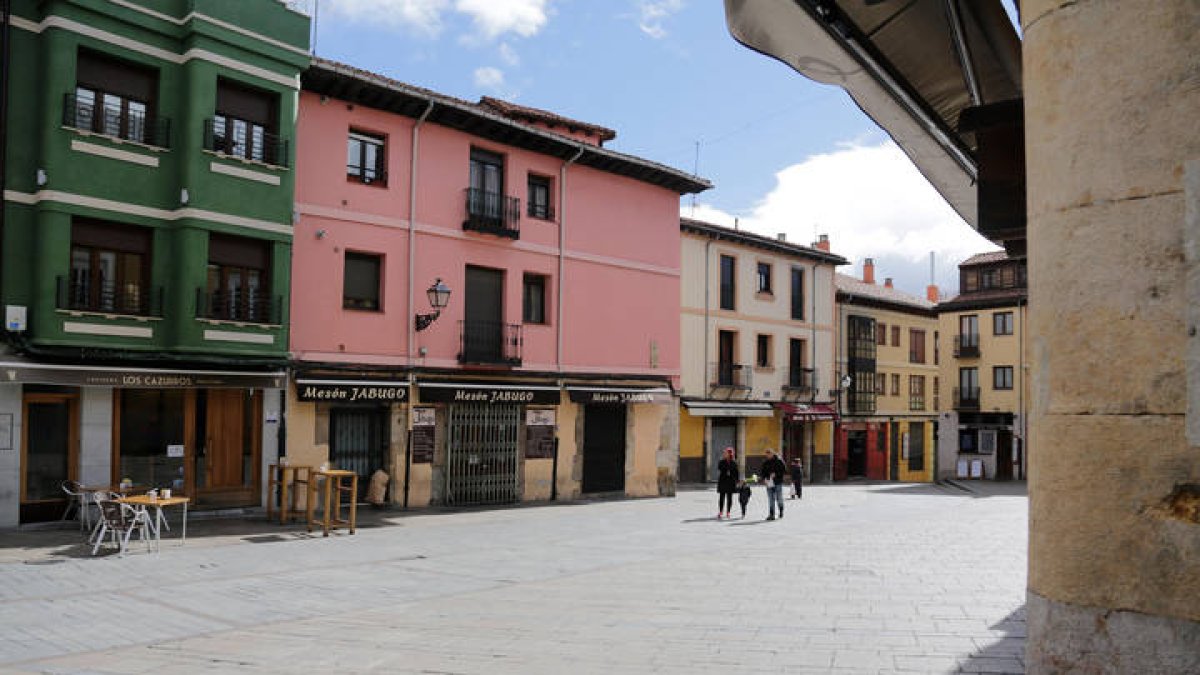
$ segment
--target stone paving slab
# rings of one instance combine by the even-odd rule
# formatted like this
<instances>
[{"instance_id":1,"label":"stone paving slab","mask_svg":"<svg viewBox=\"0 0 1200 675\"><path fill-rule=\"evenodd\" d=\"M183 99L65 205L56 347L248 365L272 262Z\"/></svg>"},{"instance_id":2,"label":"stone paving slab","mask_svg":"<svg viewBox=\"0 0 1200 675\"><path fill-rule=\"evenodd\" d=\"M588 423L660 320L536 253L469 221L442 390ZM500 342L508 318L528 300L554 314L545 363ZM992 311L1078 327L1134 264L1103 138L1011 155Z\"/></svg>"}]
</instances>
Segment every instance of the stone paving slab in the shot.
<instances>
[{"instance_id":1,"label":"stone paving slab","mask_svg":"<svg viewBox=\"0 0 1200 675\"><path fill-rule=\"evenodd\" d=\"M686 491L675 498L420 514L368 513L368 526L326 538L265 522L193 523L185 546L165 544L158 554L82 557L66 532L0 534L0 671L17 673L288 672L319 669L347 673L728 673L732 672L857 673L1023 673L1027 501L1020 486L972 486L973 492L935 486L882 485L813 486L801 501L789 500L784 520L762 522L763 494L756 494L748 520L716 521L711 491Z\"/></svg>"}]
</instances>

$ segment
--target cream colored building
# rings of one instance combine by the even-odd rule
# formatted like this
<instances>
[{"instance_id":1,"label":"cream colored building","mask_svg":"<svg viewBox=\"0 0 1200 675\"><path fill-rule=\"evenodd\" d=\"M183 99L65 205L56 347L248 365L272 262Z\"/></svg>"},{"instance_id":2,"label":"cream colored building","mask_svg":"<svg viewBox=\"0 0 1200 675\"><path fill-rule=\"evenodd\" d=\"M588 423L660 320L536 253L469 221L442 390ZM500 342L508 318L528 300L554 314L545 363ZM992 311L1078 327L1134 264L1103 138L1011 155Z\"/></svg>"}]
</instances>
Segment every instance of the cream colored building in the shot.
<instances>
[{"instance_id":1,"label":"cream colored building","mask_svg":"<svg viewBox=\"0 0 1200 675\"><path fill-rule=\"evenodd\" d=\"M975 255L960 264L960 295L939 304L942 367L941 380L945 387L947 406L940 419L938 477L996 480L1025 479L1027 463L1026 428L1029 388L1025 324L1027 304L1026 259L1010 257L1002 251Z\"/></svg>"},{"instance_id":2,"label":"cream colored building","mask_svg":"<svg viewBox=\"0 0 1200 675\"><path fill-rule=\"evenodd\" d=\"M873 258L864 262L862 279L842 274L836 275L838 319L840 338L837 360L840 371L850 378L839 400L840 421L835 440L834 480L859 478L925 482L933 480L936 453L935 434L938 412L944 399L939 375L938 322L935 306L937 287L927 287L925 299L896 290L890 278L876 284Z\"/></svg>"},{"instance_id":3,"label":"cream colored building","mask_svg":"<svg viewBox=\"0 0 1200 675\"><path fill-rule=\"evenodd\" d=\"M833 446L835 380L834 357L836 338L834 303L834 268L846 260L830 252L827 237L810 247L688 219L681 219L681 395L679 475L681 483L712 480L723 448L734 447L743 466L755 473L768 447L782 452L786 462L800 456L812 481L829 479Z\"/></svg>"}]
</instances>

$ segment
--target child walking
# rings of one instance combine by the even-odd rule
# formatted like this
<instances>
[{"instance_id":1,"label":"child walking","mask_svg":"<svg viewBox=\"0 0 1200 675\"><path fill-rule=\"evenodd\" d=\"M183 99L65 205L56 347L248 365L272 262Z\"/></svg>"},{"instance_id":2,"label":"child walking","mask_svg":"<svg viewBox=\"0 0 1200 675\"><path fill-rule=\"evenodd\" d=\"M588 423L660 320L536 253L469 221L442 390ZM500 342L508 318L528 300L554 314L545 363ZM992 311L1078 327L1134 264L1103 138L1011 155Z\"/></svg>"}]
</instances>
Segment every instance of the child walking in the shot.
<instances>
[{"instance_id":1,"label":"child walking","mask_svg":"<svg viewBox=\"0 0 1200 675\"><path fill-rule=\"evenodd\" d=\"M752 494L752 488L744 481L739 481L738 486L738 497L741 510L741 518L744 519L746 514L747 507Z\"/></svg>"}]
</instances>

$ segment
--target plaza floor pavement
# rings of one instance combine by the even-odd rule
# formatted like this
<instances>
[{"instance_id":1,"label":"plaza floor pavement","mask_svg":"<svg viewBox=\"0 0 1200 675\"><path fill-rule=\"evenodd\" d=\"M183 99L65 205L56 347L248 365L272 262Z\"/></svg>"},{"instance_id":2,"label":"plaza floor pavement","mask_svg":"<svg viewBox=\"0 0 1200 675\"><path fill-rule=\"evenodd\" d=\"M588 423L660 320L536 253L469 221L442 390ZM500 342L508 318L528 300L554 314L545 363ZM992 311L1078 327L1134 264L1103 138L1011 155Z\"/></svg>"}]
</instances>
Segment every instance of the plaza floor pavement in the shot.
<instances>
[{"instance_id":1,"label":"plaza floor pavement","mask_svg":"<svg viewBox=\"0 0 1200 675\"><path fill-rule=\"evenodd\" d=\"M192 521L186 545L165 538L160 553L148 553L135 543L127 556L89 557L75 531L0 531L0 673L370 672L393 673L1023 673L1027 506L1024 484L977 483L966 490L944 485L856 484L806 487L803 500L788 500L784 519L766 523L764 493L756 491L746 520L718 521L712 490L682 490L675 498L588 502L482 510L366 513L357 534L308 535L300 525L280 526L255 518Z\"/></svg>"}]
</instances>

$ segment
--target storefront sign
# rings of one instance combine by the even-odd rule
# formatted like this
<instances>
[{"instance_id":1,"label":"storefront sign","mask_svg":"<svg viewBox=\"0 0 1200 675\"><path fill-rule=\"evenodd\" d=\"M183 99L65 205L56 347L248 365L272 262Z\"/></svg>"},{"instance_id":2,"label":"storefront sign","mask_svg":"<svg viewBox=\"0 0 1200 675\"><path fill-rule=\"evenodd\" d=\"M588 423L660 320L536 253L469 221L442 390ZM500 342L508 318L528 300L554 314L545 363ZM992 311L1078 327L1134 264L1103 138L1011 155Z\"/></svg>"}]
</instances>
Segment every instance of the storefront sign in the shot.
<instances>
[{"instance_id":1,"label":"storefront sign","mask_svg":"<svg viewBox=\"0 0 1200 675\"><path fill-rule=\"evenodd\" d=\"M419 391L422 402L435 403L468 403L492 405L517 404L556 404L560 402L560 393L557 387L509 385L436 383L427 383L419 385Z\"/></svg>"},{"instance_id":2,"label":"storefront sign","mask_svg":"<svg viewBox=\"0 0 1200 675\"><path fill-rule=\"evenodd\" d=\"M167 457L172 458L181 458L185 456L185 446L180 444L172 444L167 446Z\"/></svg>"},{"instance_id":3,"label":"storefront sign","mask_svg":"<svg viewBox=\"0 0 1200 675\"><path fill-rule=\"evenodd\" d=\"M552 427L556 425L556 411L552 409L530 409L526 411L526 426L550 426Z\"/></svg>"},{"instance_id":4,"label":"storefront sign","mask_svg":"<svg viewBox=\"0 0 1200 675\"><path fill-rule=\"evenodd\" d=\"M414 407L412 410L412 423L414 427L421 426L436 426L436 409L431 407Z\"/></svg>"},{"instance_id":5,"label":"storefront sign","mask_svg":"<svg viewBox=\"0 0 1200 675\"><path fill-rule=\"evenodd\" d=\"M156 389L179 388L231 388L276 389L285 387L286 378L284 373L242 373L230 371L175 371L131 368L127 369L81 366L62 366L54 364L0 363L0 381L75 386L100 386L120 388L149 388Z\"/></svg>"},{"instance_id":6,"label":"storefront sign","mask_svg":"<svg viewBox=\"0 0 1200 675\"><path fill-rule=\"evenodd\" d=\"M307 402L316 401L325 401L351 403L367 402L390 403L397 403L407 401L408 383L398 382L377 383L369 381L345 381L307 380L297 379L296 384L298 400Z\"/></svg>"},{"instance_id":7,"label":"storefront sign","mask_svg":"<svg viewBox=\"0 0 1200 675\"><path fill-rule=\"evenodd\" d=\"M436 415L436 408L422 407L413 409L413 426L411 439L411 459L414 464L433 463L435 447Z\"/></svg>"},{"instance_id":8,"label":"storefront sign","mask_svg":"<svg viewBox=\"0 0 1200 675\"><path fill-rule=\"evenodd\" d=\"M568 387L571 402L587 404L612 404L665 403L670 401L669 390L663 389L613 389L591 388L574 388Z\"/></svg>"}]
</instances>

